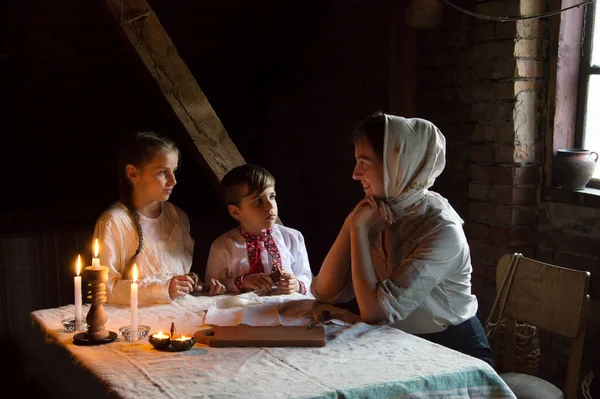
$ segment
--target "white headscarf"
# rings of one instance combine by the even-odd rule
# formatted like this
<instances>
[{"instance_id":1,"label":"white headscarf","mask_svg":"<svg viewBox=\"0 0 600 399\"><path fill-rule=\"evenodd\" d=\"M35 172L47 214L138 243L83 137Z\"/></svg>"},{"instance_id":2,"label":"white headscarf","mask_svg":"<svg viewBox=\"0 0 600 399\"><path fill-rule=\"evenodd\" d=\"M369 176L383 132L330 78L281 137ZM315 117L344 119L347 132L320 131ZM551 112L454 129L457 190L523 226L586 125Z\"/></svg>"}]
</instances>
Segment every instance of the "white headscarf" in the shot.
<instances>
[{"instance_id":1,"label":"white headscarf","mask_svg":"<svg viewBox=\"0 0 600 399\"><path fill-rule=\"evenodd\" d=\"M398 217L411 213L420 213L417 209L424 211L428 208L434 208L441 211L441 215L444 219L456 221L462 225L463 221L446 199L437 193L427 190L434 184L435 180L442 172L445 166L445 150L446 140L440 130L432 123L426 120L418 118L405 118L386 114L386 119L383 154L384 174L383 179L386 201ZM420 204L426 205L424 207L418 206Z\"/></svg>"}]
</instances>

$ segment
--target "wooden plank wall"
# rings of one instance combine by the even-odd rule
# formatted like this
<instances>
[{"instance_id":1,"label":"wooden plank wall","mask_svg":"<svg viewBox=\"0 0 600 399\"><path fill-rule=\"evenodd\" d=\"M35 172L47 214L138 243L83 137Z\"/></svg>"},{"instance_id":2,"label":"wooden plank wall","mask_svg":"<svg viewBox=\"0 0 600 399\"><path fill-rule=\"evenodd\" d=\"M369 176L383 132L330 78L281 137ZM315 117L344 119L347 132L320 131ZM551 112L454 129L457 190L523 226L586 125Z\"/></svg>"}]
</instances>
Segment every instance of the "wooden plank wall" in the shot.
<instances>
[{"instance_id":1,"label":"wooden plank wall","mask_svg":"<svg viewBox=\"0 0 600 399\"><path fill-rule=\"evenodd\" d=\"M77 253L88 254L93 231L89 228L64 231L34 232L0 236L0 281L2 285L0 289L0 338L5 339L15 335L28 323L29 313L34 310L73 304L73 281L75 262ZM91 261L87 254L86 258Z\"/></svg>"}]
</instances>

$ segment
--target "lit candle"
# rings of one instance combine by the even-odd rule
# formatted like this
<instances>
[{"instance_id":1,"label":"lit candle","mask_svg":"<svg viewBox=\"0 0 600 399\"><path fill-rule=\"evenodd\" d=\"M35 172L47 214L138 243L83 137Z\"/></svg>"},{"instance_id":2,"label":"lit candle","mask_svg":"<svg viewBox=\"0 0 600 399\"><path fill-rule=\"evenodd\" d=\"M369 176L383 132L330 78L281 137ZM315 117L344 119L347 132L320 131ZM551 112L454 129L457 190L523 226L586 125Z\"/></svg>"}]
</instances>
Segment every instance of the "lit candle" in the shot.
<instances>
[{"instance_id":1,"label":"lit candle","mask_svg":"<svg viewBox=\"0 0 600 399\"><path fill-rule=\"evenodd\" d=\"M182 351L191 349L195 344L195 338L183 335L182 335L171 341L171 345L172 345L174 350L178 351Z\"/></svg>"},{"instance_id":2,"label":"lit candle","mask_svg":"<svg viewBox=\"0 0 600 399\"><path fill-rule=\"evenodd\" d=\"M134 264L132 273L133 281L131 285L131 315L130 313L131 321L131 336L133 340L137 340L138 336L138 331L137 333L138 327L137 313L138 301L138 285L136 282L138 275L137 266L138 265Z\"/></svg>"},{"instance_id":3,"label":"lit candle","mask_svg":"<svg viewBox=\"0 0 600 399\"><path fill-rule=\"evenodd\" d=\"M159 331L159 332L152 335L154 338L159 339L168 339L170 338L169 335L165 334L161 331Z\"/></svg>"},{"instance_id":4,"label":"lit candle","mask_svg":"<svg viewBox=\"0 0 600 399\"><path fill-rule=\"evenodd\" d=\"M98 257L99 251L99 247L98 240L96 237L94 245L94 256L92 260L92 268L96 268L94 269L100 268L100 260Z\"/></svg>"},{"instance_id":5,"label":"lit candle","mask_svg":"<svg viewBox=\"0 0 600 399\"><path fill-rule=\"evenodd\" d=\"M80 274L81 270L81 258L79 254L78 256L76 266L76 274L77 274L74 278L74 283L75 295L74 299L75 309L75 322L77 326L81 324L82 318L82 301L81 282L81 278Z\"/></svg>"},{"instance_id":6,"label":"lit candle","mask_svg":"<svg viewBox=\"0 0 600 399\"><path fill-rule=\"evenodd\" d=\"M149 341L153 347L154 346L157 349L162 350L167 349L171 344L170 336L166 334L161 331L159 331L160 332L154 334L149 337Z\"/></svg>"}]
</instances>

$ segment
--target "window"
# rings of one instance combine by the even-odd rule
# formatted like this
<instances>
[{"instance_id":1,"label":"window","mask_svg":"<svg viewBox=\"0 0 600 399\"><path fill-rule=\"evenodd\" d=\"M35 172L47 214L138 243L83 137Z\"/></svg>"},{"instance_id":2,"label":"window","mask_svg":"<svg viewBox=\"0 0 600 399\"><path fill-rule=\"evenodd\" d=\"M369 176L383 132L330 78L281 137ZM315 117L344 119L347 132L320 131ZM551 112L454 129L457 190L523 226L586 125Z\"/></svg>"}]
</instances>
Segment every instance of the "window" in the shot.
<instances>
[{"instance_id":1,"label":"window","mask_svg":"<svg viewBox=\"0 0 600 399\"><path fill-rule=\"evenodd\" d=\"M600 8L595 1L587 6L585 17L584 33L580 71L580 98L578 104L577 133L576 143L582 148L594 151L600 154L600 21ZM597 187L600 186L600 167L597 167L589 185Z\"/></svg>"}]
</instances>

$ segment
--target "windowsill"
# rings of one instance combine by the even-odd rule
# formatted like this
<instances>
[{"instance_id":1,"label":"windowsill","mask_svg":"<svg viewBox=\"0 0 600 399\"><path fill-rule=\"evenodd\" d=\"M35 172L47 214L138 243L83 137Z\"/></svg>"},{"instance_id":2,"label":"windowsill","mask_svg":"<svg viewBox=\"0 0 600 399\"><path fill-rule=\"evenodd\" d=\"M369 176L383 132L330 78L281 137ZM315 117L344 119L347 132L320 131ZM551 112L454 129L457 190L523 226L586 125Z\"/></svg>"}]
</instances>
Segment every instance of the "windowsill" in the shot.
<instances>
[{"instance_id":1,"label":"windowsill","mask_svg":"<svg viewBox=\"0 0 600 399\"><path fill-rule=\"evenodd\" d=\"M600 209L600 189L588 187L581 190L564 189L557 187L545 187L543 190L543 195L542 197L544 201L549 201L566 203Z\"/></svg>"}]
</instances>

